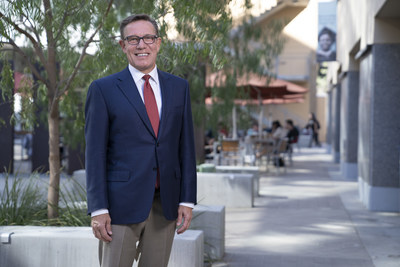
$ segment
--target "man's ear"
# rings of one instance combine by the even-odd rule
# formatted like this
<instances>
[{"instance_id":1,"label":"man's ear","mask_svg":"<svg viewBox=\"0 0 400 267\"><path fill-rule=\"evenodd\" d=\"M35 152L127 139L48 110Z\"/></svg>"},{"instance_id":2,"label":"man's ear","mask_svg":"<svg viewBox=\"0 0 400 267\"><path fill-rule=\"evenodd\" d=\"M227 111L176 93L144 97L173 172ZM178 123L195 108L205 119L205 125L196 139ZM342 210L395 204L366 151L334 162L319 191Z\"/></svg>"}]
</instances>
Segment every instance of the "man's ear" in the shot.
<instances>
[{"instance_id":1,"label":"man's ear","mask_svg":"<svg viewBox=\"0 0 400 267\"><path fill-rule=\"evenodd\" d=\"M157 52L159 52L161 45L162 41L161 37L158 37L156 41L157 45Z\"/></svg>"},{"instance_id":2,"label":"man's ear","mask_svg":"<svg viewBox=\"0 0 400 267\"><path fill-rule=\"evenodd\" d=\"M119 44L121 47L124 52L125 47L125 43L124 40L119 40Z\"/></svg>"}]
</instances>

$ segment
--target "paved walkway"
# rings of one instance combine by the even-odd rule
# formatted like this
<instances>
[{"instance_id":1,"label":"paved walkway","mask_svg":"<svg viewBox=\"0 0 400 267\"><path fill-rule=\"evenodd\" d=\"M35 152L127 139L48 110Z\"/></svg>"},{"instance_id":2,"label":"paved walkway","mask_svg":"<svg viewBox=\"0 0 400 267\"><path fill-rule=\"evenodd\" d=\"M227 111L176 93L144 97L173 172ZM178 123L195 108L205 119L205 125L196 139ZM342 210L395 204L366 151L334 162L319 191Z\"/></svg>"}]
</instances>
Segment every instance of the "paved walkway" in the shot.
<instances>
[{"instance_id":1,"label":"paved walkway","mask_svg":"<svg viewBox=\"0 0 400 267\"><path fill-rule=\"evenodd\" d=\"M276 175L273 169L261 176L261 194L256 200L255 208L247 209L226 209L226 252L223 262L215 263L211 266L251 267L260 266L282 267L293 266L299 267L328 266L349 267L353 266L400 267L400 213L381 213L371 212L365 209L358 199L357 183L341 180L338 164L332 163L332 157L326 153L325 148L317 148L307 149L303 148L299 154L296 149L293 165L287 169L286 174Z\"/></svg>"}]
</instances>

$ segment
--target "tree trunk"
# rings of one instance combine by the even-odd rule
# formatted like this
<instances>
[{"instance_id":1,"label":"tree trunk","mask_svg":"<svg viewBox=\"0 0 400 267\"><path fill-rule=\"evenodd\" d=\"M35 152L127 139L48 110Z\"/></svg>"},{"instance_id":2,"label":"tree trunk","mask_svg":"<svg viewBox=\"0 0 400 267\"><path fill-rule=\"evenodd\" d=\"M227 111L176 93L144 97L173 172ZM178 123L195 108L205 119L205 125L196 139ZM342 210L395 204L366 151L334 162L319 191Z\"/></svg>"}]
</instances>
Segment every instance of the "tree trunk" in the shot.
<instances>
[{"instance_id":1,"label":"tree trunk","mask_svg":"<svg viewBox=\"0 0 400 267\"><path fill-rule=\"evenodd\" d=\"M59 188L60 182L60 159L59 136L59 106L58 101L53 106L51 110L48 115L49 137L49 163L50 175L48 191L48 219L53 219L58 217Z\"/></svg>"}]
</instances>

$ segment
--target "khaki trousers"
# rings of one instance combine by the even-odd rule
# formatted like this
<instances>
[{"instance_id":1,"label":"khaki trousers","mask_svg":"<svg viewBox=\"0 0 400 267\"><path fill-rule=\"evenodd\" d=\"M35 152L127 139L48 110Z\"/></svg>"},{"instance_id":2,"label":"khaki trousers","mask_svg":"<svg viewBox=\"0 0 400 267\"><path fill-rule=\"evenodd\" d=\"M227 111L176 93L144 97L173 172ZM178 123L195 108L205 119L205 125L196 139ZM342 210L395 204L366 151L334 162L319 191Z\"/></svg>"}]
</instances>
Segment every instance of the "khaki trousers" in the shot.
<instances>
[{"instance_id":1,"label":"khaki trousers","mask_svg":"<svg viewBox=\"0 0 400 267\"><path fill-rule=\"evenodd\" d=\"M134 260L138 260L138 267L167 267L171 251L175 229L175 221L166 220L162 212L162 210L159 191L155 195L152 208L148 217L145 221L138 224L118 225L111 225L112 229L112 241L108 243L100 241L99 246L99 259L101 267L132 267Z\"/></svg>"}]
</instances>

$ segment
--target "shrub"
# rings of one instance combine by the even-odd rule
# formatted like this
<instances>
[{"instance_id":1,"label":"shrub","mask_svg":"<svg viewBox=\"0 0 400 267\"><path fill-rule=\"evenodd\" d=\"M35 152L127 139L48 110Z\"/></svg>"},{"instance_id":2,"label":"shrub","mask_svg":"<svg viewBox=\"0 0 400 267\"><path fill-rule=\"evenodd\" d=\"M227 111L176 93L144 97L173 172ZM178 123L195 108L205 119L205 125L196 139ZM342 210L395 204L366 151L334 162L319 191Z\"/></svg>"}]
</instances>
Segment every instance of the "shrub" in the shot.
<instances>
[{"instance_id":1,"label":"shrub","mask_svg":"<svg viewBox=\"0 0 400 267\"><path fill-rule=\"evenodd\" d=\"M49 185L41 178L38 173L34 172L28 179L20 176L17 174L13 178L6 172L4 187L0 192L0 225L34 225L71 226L90 226L90 218L86 213L86 191L82 186L71 178L65 181L60 188L60 194L59 217L49 220L47 216L46 190Z\"/></svg>"},{"instance_id":2,"label":"shrub","mask_svg":"<svg viewBox=\"0 0 400 267\"><path fill-rule=\"evenodd\" d=\"M3 190L0 193L0 225L22 225L31 224L33 220L46 216L46 204L43 200L42 193L37 182L37 178L34 174L27 180L17 176L14 178L10 177L9 173L5 173L5 182Z\"/></svg>"}]
</instances>

